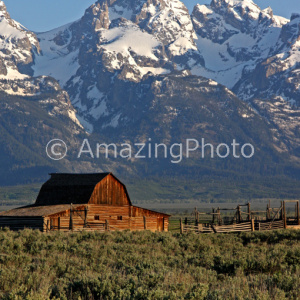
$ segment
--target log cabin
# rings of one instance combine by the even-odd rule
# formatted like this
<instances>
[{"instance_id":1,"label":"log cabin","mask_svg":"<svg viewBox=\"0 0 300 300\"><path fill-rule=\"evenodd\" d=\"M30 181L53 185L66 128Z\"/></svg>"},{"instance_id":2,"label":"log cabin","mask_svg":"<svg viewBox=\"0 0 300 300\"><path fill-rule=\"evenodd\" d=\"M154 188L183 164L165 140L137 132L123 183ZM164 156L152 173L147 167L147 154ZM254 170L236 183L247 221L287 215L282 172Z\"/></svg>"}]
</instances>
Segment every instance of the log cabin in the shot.
<instances>
[{"instance_id":1,"label":"log cabin","mask_svg":"<svg viewBox=\"0 0 300 300\"><path fill-rule=\"evenodd\" d=\"M60 230L61 231L78 231L85 230L89 231L128 230L168 231L169 215L138 207L133 206L125 185L121 182L111 173L81 174L66 174L57 173L51 174L51 178L43 185L34 204L0 213L0 228L8 227L12 230L18 230L26 228L38 229L44 232Z\"/></svg>"}]
</instances>

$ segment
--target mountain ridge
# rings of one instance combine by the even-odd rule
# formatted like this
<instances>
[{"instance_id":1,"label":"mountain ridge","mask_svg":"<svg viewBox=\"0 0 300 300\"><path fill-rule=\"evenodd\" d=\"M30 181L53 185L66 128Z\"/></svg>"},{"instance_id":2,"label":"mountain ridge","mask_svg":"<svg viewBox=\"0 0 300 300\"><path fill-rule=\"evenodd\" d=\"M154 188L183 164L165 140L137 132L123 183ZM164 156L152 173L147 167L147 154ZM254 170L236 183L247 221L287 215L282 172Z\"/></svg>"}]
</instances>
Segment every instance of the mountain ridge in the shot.
<instances>
[{"instance_id":1,"label":"mountain ridge","mask_svg":"<svg viewBox=\"0 0 300 300\"><path fill-rule=\"evenodd\" d=\"M262 10L251 1L213 0L210 5L196 5L191 16L182 2L166 0L117 0L113 1L99 0L89 7L79 20L45 33L27 33L17 24L17 29L27 37L11 39L4 35L0 53L4 53L4 68L8 63L18 76L0 78L2 126L8 120L18 119L18 104L21 100L25 112L29 113L23 122L30 120L29 132L38 128L37 135L43 135L50 121L53 132L47 131L46 138L66 137L68 145L75 147L85 138L117 143L151 140L158 142L179 143L188 138L205 138L214 145L231 142L235 138L244 143L251 142L257 148L257 157L252 161L201 161L197 156L177 167L164 161L101 160L97 162L86 159L78 161L74 151L67 158L65 162L57 166L57 170L111 170L124 174L128 173L143 176L173 175L212 174L246 173L252 176L299 176L300 144L298 97L299 90L298 65L298 16L294 15L291 21L274 16L271 9ZM20 131L15 125L10 131L12 145L16 136L33 153L35 148L29 147L25 131ZM55 167L52 162L46 163L47 157L43 145L46 139L36 144L41 154L38 159L45 170ZM14 168L19 168L12 151L3 156L5 160L15 162ZM12 58L18 55L18 46L26 55L20 64ZM30 104L34 102L45 121L33 113ZM8 13L2 13L0 22L12 23ZM297 62L291 67L281 70L293 59ZM7 47L12 47L9 56L5 55ZM278 86L279 81L288 82ZM25 40L24 46L19 40ZM7 115L7 109L13 107ZM3 133L8 127L3 126Z\"/></svg>"}]
</instances>

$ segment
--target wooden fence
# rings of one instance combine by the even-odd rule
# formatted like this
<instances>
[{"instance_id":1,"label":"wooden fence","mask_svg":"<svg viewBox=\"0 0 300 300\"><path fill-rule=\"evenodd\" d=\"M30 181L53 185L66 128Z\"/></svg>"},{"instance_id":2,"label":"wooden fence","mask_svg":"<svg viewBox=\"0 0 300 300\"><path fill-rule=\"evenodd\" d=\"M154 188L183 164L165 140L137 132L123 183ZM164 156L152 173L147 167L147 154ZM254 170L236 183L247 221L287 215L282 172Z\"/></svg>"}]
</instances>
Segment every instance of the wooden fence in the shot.
<instances>
[{"instance_id":1,"label":"wooden fence","mask_svg":"<svg viewBox=\"0 0 300 300\"><path fill-rule=\"evenodd\" d=\"M256 230L260 231L273 230L280 229L284 229L284 220L277 220L279 221L263 222L257 222L256 226Z\"/></svg>"},{"instance_id":2,"label":"wooden fence","mask_svg":"<svg viewBox=\"0 0 300 300\"><path fill-rule=\"evenodd\" d=\"M212 213L201 213L195 208L194 213L193 211L194 218L193 220L185 218L184 222L180 218L180 232L183 233L192 231L198 233L222 233L239 232L262 231L289 228L300 229L300 225L299 200L285 200L287 201L282 201L281 206L276 208L271 208L270 202L267 206L266 211L257 211L251 210L250 202L244 205L238 205L237 208L221 209L220 208L212 209ZM289 217L286 208L287 203L295 203L295 213L293 217ZM231 218L227 216L221 216L221 211L232 211L234 212ZM246 207L246 211L243 211L243 207ZM200 217L206 217L201 221ZM209 220L206 218L208 217L212 218Z\"/></svg>"},{"instance_id":3,"label":"wooden fence","mask_svg":"<svg viewBox=\"0 0 300 300\"><path fill-rule=\"evenodd\" d=\"M241 232L262 231L269 230L284 229L284 220L265 222L257 221L253 220L241 223L227 225L199 224L197 225L185 224L181 221L180 229L181 227L181 233L193 232L200 233L222 233Z\"/></svg>"}]
</instances>

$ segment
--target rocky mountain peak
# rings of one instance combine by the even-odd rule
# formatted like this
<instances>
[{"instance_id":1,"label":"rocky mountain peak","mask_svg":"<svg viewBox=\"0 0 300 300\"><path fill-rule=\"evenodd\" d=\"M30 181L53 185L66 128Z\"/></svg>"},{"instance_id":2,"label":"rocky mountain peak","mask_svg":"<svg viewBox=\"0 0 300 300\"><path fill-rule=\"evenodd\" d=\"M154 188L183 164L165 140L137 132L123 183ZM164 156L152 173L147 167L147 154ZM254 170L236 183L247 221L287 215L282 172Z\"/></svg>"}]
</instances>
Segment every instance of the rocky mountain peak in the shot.
<instances>
[{"instance_id":1,"label":"rocky mountain peak","mask_svg":"<svg viewBox=\"0 0 300 300\"><path fill-rule=\"evenodd\" d=\"M215 13L222 15L226 23L230 25L240 31L255 36L255 30L258 25L262 23L269 25L277 21L273 19L273 12L270 7L263 10L251 0L213 0L210 6Z\"/></svg>"},{"instance_id":2,"label":"rocky mountain peak","mask_svg":"<svg viewBox=\"0 0 300 300\"><path fill-rule=\"evenodd\" d=\"M34 70L32 69L35 56L40 54L40 45L36 35L14 20L10 16L7 12L4 2L0 0L0 94L5 93L4 99L14 99L14 97L30 97L35 100L51 116L64 116L67 120L71 119L72 124L75 123L77 127L82 128L76 118L75 111L71 104L68 93L61 88L59 84L54 78L42 75L42 76L33 77Z\"/></svg>"},{"instance_id":3,"label":"rocky mountain peak","mask_svg":"<svg viewBox=\"0 0 300 300\"><path fill-rule=\"evenodd\" d=\"M108 5L107 1L99 1L92 5L86 10L84 15L81 21L81 23L85 23L90 24L92 28L96 31L100 30L101 29L108 29L109 27L110 22L109 17Z\"/></svg>"},{"instance_id":4,"label":"rocky mountain peak","mask_svg":"<svg viewBox=\"0 0 300 300\"><path fill-rule=\"evenodd\" d=\"M0 46L0 75L5 76L6 79L24 78L25 74L33 72L30 68L33 62L33 54L34 52L38 53L40 51L38 39L34 33L28 30L20 24L12 19L11 18L6 9L6 6L2 0L0 3L0 39L1 37Z\"/></svg>"},{"instance_id":5,"label":"rocky mountain peak","mask_svg":"<svg viewBox=\"0 0 300 300\"><path fill-rule=\"evenodd\" d=\"M259 6L255 4L252 0L212 0L211 4L210 5L215 8L230 9L238 10L241 8L245 9L244 10L244 11L248 11L259 12L260 10Z\"/></svg>"},{"instance_id":6,"label":"rocky mountain peak","mask_svg":"<svg viewBox=\"0 0 300 300\"><path fill-rule=\"evenodd\" d=\"M300 106L300 92L299 88L300 84L299 70L300 66L300 18L295 17L289 22L285 22L280 28L279 34L275 44L270 50L267 57L257 63L254 69L244 76L237 84L234 89L234 90L242 99L251 100L258 98L277 103L277 99L284 101L293 108L296 108Z\"/></svg>"},{"instance_id":7,"label":"rocky mountain peak","mask_svg":"<svg viewBox=\"0 0 300 300\"><path fill-rule=\"evenodd\" d=\"M192 49L197 50L194 41L195 35L192 22L187 8L180 0L133 0L129 1L119 0L112 1L100 0L87 9L82 20L88 23L93 23L96 30L104 29L108 29L111 23L118 19L126 19L157 38L163 45L168 46L172 43L171 51L174 56L178 55ZM185 40L185 47L181 46Z\"/></svg>"},{"instance_id":8,"label":"rocky mountain peak","mask_svg":"<svg viewBox=\"0 0 300 300\"><path fill-rule=\"evenodd\" d=\"M196 36L191 18L185 5L180 0L117 0L111 1L99 0L88 8L82 18L78 21L47 33L39 34L40 43L44 54L36 57L35 75L51 75L58 79L60 83L69 93L73 104L86 123L92 124L101 117L112 118L117 118L118 114L112 103L108 101L115 83L122 85L121 81L136 83L142 82L144 76L168 74L177 70L190 69L191 64L203 64L203 60L198 50L195 42ZM65 61L64 65L57 63L57 67L53 68L53 61ZM88 126L88 130L92 131L93 125ZM45 66L41 70L40 65Z\"/></svg>"},{"instance_id":9,"label":"rocky mountain peak","mask_svg":"<svg viewBox=\"0 0 300 300\"><path fill-rule=\"evenodd\" d=\"M5 5L3 1L0 1L0 17L4 17L8 19L10 18L10 17L8 13Z\"/></svg>"},{"instance_id":10,"label":"rocky mountain peak","mask_svg":"<svg viewBox=\"0 0 300 300\"><path fill-rule=\"evenodd\" d=\"M274 15L273 12L272 8L270 6L268 7L263 10L262 9L262 13L268 15L273 18Z\"/></svg>"},{"instance_id":11,"label":"rocky mountain peak","mask_svg":"<svg viewBox=\"0 0 300 300\"><path fill-rule=\"evenodd\" d=\"M213 41L221 44L240 32L240 33L248 35L253 39L261 36L260 33L264 31L268 30L268 26L276 27L279 20L273 17L273 12L271 8L269 8L262 10L250 0L239 1L235 0L213 0L210 5L196 5L193 11L192 16L193 21L196 32L203 37L206 37Z\"/></svg>"}]
</instances>

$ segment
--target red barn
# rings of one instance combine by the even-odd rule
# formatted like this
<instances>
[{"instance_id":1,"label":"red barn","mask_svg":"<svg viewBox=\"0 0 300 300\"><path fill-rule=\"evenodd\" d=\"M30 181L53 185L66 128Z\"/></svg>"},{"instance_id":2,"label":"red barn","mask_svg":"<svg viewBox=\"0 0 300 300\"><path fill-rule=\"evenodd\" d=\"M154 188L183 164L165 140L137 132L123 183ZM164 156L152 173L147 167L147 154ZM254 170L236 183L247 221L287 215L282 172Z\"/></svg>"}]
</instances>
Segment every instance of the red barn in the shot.
<instances>
[{"instance_id":1,"label":"red barn","mask_svg":"<svg viewBox=\"0 0 300 300\"><path fill-rule=\"evenodd\" d=\"M56 174L51 174L51 178L43 185L36 200L35 204L7 211L0 214L0 227L8 227L12 230L18 230L26 228L38 229L42 231L51 231L58 230L67 231L72 230L76 231L85 230L137 230L168 231L169 215L133 206L125 186L112 173L82 174Z\"/></svg>"}]
</instances>

